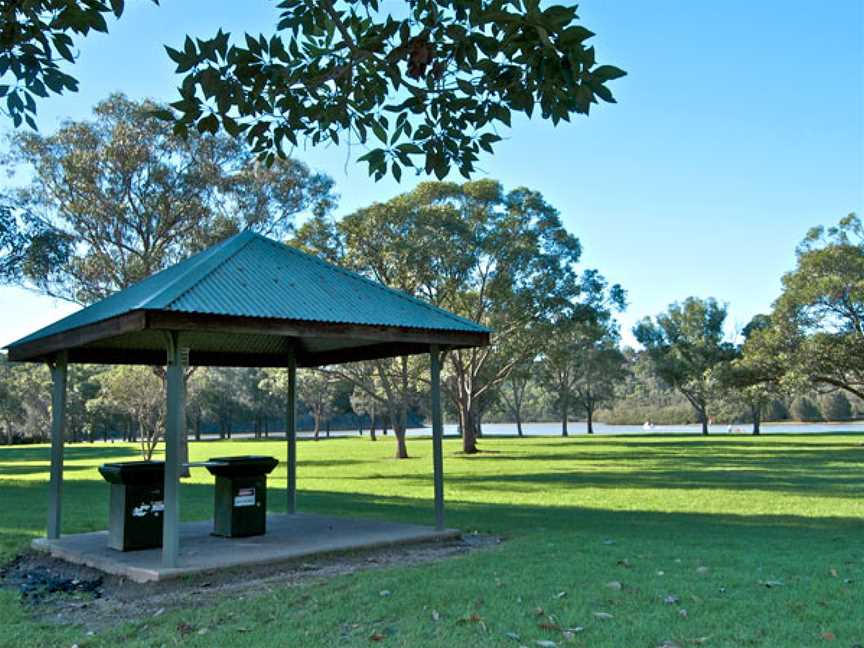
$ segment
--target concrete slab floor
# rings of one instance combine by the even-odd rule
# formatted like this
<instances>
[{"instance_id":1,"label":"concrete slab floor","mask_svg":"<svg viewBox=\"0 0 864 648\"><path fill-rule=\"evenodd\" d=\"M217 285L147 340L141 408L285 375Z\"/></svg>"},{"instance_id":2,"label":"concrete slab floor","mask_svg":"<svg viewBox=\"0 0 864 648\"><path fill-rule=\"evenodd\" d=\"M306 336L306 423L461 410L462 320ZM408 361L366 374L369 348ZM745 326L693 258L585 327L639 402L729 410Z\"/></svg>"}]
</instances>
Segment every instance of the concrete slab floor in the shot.
<instances>
[{"instance_id":1,"label":"concrete slab floor","mask_svg":"<svg viewBox=\"0 0 864 648\"><path fill-rule=\"evenodd\" d=\"M111 549L107 546L107 531L68 535L55 540L41 538L33 541L32 547L69 562L84 565L138 582L158 581L216 570L281 562L331 552L364 549L406 543L415 543L458 538L461 534L455 529L436 530L429 527L376 520L335 517L304 513L291 515L268 515L266 535L247 538L225 538L211 535L213 521L182 522L180 530L180 554L177 568L162 568L161 563L161 549L154 549L124 552Z\"/></svg>"}]
</instances>

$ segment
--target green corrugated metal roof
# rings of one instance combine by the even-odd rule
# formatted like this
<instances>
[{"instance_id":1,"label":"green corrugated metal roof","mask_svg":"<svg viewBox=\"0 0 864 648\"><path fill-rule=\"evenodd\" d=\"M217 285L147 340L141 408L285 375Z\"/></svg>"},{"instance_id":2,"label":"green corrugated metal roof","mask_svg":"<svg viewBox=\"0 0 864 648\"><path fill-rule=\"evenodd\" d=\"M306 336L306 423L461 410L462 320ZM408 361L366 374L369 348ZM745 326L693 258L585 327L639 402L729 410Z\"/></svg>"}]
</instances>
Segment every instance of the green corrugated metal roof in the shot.
<instances>
[{"instance_id":1,"label":"green corrugated metal roof","mask_svg":"<svg viewBox=\"0 0 864 648\"><path fill-rule=\"evenodd\" d=\"M154 310L348 324L404 327L418 329L483 333L489 330L473 322L410 296L255 233L246 231L33 333L13 343L11 347L138 310Z\"/></svg>"}]
</instances>

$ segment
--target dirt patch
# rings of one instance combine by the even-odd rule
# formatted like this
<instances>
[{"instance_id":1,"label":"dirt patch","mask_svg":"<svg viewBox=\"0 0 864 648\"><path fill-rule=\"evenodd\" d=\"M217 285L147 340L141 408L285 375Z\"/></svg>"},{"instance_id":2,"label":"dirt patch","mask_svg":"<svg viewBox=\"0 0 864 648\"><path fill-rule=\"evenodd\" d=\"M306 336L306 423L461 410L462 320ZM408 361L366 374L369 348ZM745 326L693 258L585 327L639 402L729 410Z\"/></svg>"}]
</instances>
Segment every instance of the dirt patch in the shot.
<instances>
[{"instance_id":1,"label":"dirt patch","mask_svg":"<svg viewBox=\"0 0 864 648\"><path fill-rule=\"evenodd\" d=\"M41 552L25 552L0 568L0 588L17 590L21 595L21 602L37 618L43 621L80 626L94 633L112 626L159 616L175 608L202 607L223 596L265 593L275 587L292 587L345 574L397 565L401 567L445 559L500 544L501 539L494 536L470 534L458 539L316 556L312 558L230 570L213 571L179 579L142 584L53 558Z\"/></svg>"}]
</instances>

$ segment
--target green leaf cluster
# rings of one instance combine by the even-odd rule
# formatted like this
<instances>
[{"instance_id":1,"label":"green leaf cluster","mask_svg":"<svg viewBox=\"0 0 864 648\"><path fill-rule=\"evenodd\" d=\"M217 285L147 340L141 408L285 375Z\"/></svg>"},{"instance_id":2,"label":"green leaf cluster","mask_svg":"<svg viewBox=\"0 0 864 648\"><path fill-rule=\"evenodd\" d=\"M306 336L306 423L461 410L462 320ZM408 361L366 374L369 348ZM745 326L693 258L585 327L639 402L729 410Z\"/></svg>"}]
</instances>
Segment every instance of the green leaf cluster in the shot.
<instances>
[{"instance_id":1,"label":"green leaf cluster","mask_svg":"<svg viewBox=\"0 0 864 648\"><path fill-rule=\"evenodd\" d=\"M615 101L607 83L625 75L618 67L596 64L594 48L585 44L594 34L577 22L576 6L540 6L539 0L414 0L397 16L381 7L378 0L282 0L276 33L233 39L221 29L211 39L186 39L182 48L166 48L182 77L179 99L171 105L177 131L215 132L219 128L245 140L268 165L302 141L313 145L346 141L367 148L360 158L376 181L389 173L399 181L405 168L443 178L454 168L467 178L474 172L481 152L492 153L502 127L510 127L513 113L537 114L555 124L589 112L592 104Z\"/></svg>"},{"instance_id":2,"label":"green leaf cluster","mask_svg":"<svg viewBox=\"0 0 864 648\"><path fill-rule=\"evenodd\" d=\"M0 34L0 109L17 127L24 123L36 130L37 99L49 97L49 93L58 94L77 91L79 82L61 69L61 63L75 63L74 37L84 37L92 31L107 33L108 29L105 15L113 14L118 19L124 11L124 0L0 0L0 14L3 18Z\"/></svg>"}]
</instances>

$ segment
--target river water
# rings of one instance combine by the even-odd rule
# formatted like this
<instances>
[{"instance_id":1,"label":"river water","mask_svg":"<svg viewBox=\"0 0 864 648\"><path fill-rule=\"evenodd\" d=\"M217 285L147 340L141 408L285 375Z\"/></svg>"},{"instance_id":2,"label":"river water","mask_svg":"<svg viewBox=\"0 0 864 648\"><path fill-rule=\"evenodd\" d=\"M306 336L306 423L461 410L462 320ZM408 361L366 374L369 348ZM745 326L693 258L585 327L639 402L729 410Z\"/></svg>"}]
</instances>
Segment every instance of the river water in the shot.
<instances>
[{"instance_id":1,"label":"river water","mask_svg":"<svg viewBox=\"0 0 864 648\"><path fill-rule=\"evenodd\" d=\"M864 434L864 422L840 422L836 423L762 423L761 434L789 433L798 434L814 434L834 432L852 432ZM601 423L594 423L594 431L596 435L661 434L701 434L700 424L686 425L655 425L651 430L646 430L640 425L608 425ZM527 436L561 436L561 422L555 423L523 423L523 433ZM489 436L516 436L516 427L514 423L488 423L483 425L483 434ZM586 434L587 428L585 422L568 422L568 433L572 435ZM742 434L750 434L753 426L745 424L733 424L731 433ZM728 434L728 424L716 424L708 427L711 434ZM431 428L415 428L408 431L413 436L431 434ZM456 424L444 424L444 435L455 435L458 433Z\"/></svg>"},{"instance_id":2,"label":"river water","mask_svg":"<svg viewBox=\"0 0 864 648\"><path fill-rule=\"evenodd\" d=\"M858 422L817 423L762 423L761 434L801 434L850 433L864 434L864 421ZM594 423L594 435L662 435L701 434L700 424L684 425L655 425L651 430L646 430L640 425L609 425L601 423ZM561 436L561 422L549 423L535 423L523 423L523 435L528 436ZM483 427L483 435L489 437L513 437L517 436L515 423L485 423ZM568 423L568 434L572 436L586 435L587 430L584 422L572 422ZM431 427L409 428L407 433L409 437L431 436ZM360 436L357 430L332 430L329 436L339 438ZM729 434L728 424L716 424L709 426L709 434L722 435ZM734 424L732 428L732 434L752 434L752 426L745 424ZM444 436L458 436L458 427L454 424L444 424ZM298 438L312 438L312 433L306 430L302 430L297 433ZM252 433L233 433L232 438L252 438ZM219 437L215 435L206 434L201 437L211 441ZM273 437L284 436L283 431L273 431ZM321 439L327 437L323 429L320 434ZM363 436L368 436L368 429L364 429ZM388 431L388 435L392 436L392 431ZM382 436L379 428L378 437Z\"/></svg>"}]
</instances>

